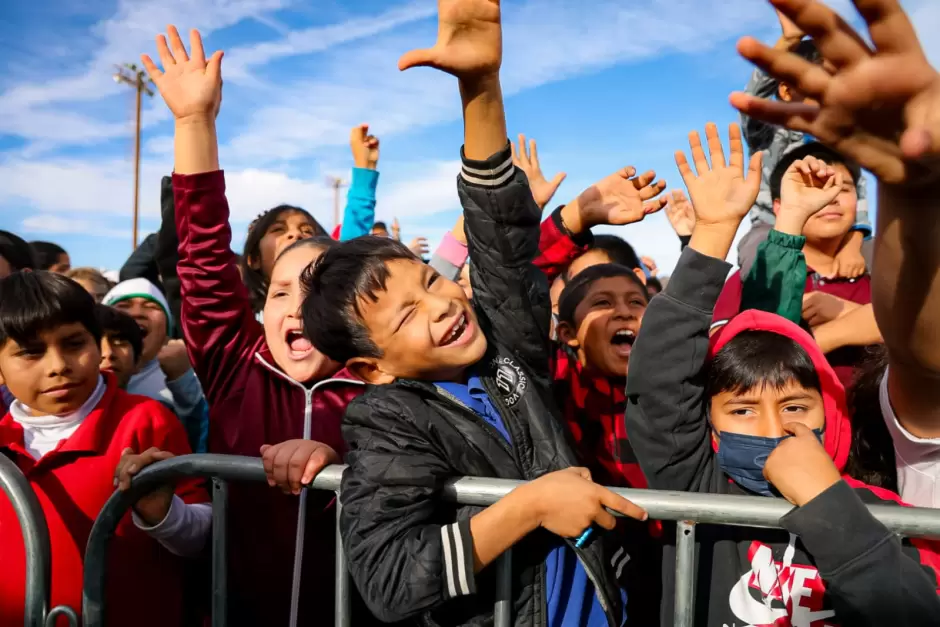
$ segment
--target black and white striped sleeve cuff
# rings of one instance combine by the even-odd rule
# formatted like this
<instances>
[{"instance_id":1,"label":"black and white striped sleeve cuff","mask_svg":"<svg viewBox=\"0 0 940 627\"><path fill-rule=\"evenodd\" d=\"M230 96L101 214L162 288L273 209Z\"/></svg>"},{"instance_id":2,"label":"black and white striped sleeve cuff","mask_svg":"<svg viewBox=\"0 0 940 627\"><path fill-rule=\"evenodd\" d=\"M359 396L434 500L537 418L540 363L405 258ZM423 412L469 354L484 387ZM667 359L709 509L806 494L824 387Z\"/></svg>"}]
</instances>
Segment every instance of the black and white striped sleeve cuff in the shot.
<instances>
[{"instance_id":1,"label":"black and white striped sleeve cuff","mask_svg":"<svg viewBox=\"0 0 940 627\"><path fill-rule=\"evenodd\" d=\"M455 523L441 527L441 535L444 560L444 591L446 599L468 595L476 593L474 566L473 545L469 520L460 520Z\"/></svg>"},{"instance_id":2,"label":"black and white striped sleeve cuff","mask_svg":"<svg viewBox=\"0 0 940 627\"><path fill-rule=\"evenodd\" d=\"M505 148L484 161L471 160L466 157L463 148L461 149L462 167L460 175L466 183L482 187L498 188L504 186L512 179L515 169L512 159L511 149L508 142Z\"/></svg>"}]
</instances>

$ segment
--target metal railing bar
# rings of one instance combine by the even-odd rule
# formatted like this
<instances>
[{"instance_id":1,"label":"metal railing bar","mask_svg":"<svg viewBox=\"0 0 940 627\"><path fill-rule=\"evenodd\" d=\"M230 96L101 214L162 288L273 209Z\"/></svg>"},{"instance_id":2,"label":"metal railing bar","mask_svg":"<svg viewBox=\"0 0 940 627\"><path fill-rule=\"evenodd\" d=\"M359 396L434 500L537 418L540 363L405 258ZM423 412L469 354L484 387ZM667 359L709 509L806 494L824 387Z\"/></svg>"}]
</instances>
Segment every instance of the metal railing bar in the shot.
<instances>
[{"instance_id":1,"label":"metal railing bar","mask_svg":"<svg viewBox=\"0 0 940 627\"><path fill-rule=\"evenodd\" d=\"M695 524L687 521L679 521L676 526L676 551L675 580L674 627L691 627L694 623L695 587L696 581L695 558Z\"/></svg>"},{"instance_id":2,"label":"metal railing bar","mask_svg":"<svg viewBox=\"0 0 940 627\"><path fill-rule=\"evenodd\" d=\"M213 476L212 483L212 545L211 550L212 570L211 627L225 627L227 623L227 547L228 483L224 480Z\"/></svg>"},{"instance_id":3,"label":"metal railing bar","mask_svg":"<svg viewBox=\"0 0 940 627\"><path fill-rule=\"evenodd\" d=\"M334 627L350 627L351 621L350 587L351 583L343 547L339 518L342 511L342 504L340 500L340 493L336 491L336 512L335 539L336 545L335 568L336 585L335 592Z\"/></svg>"},{"instance_id":4,"label":"metal railing bar","mask_svg":"<svg viewBox=\"0 0 940 627\"><path fill-rule=\"evenodd\" d=\"M16 514L21 530L25 551L25 627L43 627L49 604L51 573L51 550L47 523L40 503L27 478L11 459L0 453L0 487L7 496Z\"/></svg>"}]
</instances>

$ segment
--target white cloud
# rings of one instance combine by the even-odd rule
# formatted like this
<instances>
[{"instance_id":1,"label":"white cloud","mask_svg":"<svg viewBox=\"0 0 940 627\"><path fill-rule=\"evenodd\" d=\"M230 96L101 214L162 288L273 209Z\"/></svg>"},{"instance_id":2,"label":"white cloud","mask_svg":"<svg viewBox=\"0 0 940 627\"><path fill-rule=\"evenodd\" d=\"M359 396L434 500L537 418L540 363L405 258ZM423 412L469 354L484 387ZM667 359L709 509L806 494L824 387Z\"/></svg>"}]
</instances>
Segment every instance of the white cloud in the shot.
<instances>
[{"instance_id":1,"label":"white cloud","mask_svg":"<svg viewBox=\"0 0 940 627\"><path fill-rule=\"evenodd\" d=\"M103 228L100 222L96 220L73 219L51 214L41 214L25 218L20 225L20 232L25 233L60 234L83 234L97 237L131 239L131 229Z\"/></svg>"}]
</instances>

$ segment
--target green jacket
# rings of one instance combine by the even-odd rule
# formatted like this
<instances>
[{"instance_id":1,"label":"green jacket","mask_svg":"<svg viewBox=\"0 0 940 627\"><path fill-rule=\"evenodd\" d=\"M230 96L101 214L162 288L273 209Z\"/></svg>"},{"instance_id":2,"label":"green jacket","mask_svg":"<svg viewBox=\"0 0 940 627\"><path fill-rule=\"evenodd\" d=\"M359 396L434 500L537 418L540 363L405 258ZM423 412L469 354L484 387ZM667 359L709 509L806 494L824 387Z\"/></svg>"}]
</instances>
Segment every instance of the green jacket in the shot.
<instances>
[{"instance_id":1,"label":"green jacket","mask_svg":"<svg viewBox=\"0 0 940 627\"><path fill-rule=\"evenodd\" d=\"M785 234L774 229L770 231L767 239L759 245L754 262L747 276L742 279L741 311L752 309L775 313L797 324L801 324L802 314L802 304L808 269L802 249L805 242L805 237Z\"/></svg>"}]
</instances>

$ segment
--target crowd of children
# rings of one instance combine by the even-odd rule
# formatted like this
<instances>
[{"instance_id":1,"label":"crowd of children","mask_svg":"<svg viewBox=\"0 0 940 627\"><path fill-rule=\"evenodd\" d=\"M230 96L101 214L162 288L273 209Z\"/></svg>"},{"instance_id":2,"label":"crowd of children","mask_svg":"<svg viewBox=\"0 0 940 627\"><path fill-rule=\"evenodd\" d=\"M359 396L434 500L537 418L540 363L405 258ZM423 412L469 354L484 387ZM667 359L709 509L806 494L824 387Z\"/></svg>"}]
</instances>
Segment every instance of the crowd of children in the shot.
<instances>
[{"instance_id":1,"label":"crowd of children","mask_svg":"<svg viewBox=\"0 0 940 627\"><path fill-rule=\"evenodd\" d=\"M608 486L784 498L794 506L775 529L700 525L696 538L695 626L935 625L940 619L940 543L897 538L865 505L940 507L940 85L898 0L856 0L870 44L819 0L773 0L783 33L773 47L745 37L737 50L757 68L745 91L730 95L743 124L689 133L690 154L674 155L686 191L669 191L655 173L624 166L542 217L563 179L542 174L534 141L509 142L500 81L502 34L499 0L439 0L438 41L401 57L399 68L430 67L456 77L465 121L457 190L464 214L431 255L423 238L403 245L398 224L375 222L379 141L364 124L351 130L353 170L344 219L330 234L302 207L279 204L251 223L242 255L235 255L215 124L222 103L222 52L206 55L199 32L190 32L188 50L174 26L156 39L159 66L146 54L142 61L175 120L175 171L162 182L162 227L136 250L114 283L93 268L75 268L62 248L0 231L0 450L21 468L41 502L51 536L51 603L80 609L84 550L93 521L115 488L125 491L142 468L176 455L204 452L261 457L268 485L232 484L228 514L228 618L231 625L317 625L333 621L337 508L334 495L304 489L326 465L344 463L339 534L355 589L352 624L411 623L452 627L494 624L495 560L512 547L510 614L516 627L672 625L676 547L673 531ZM106 593L109 625L195 625L205 621L207 585L200 580L212 519L205 486L194 478L141 497L117 531ZM13 504L0 496L0 627L23 624L26 562ZM591 234L598 225L628 226L663 208L680 241L682 255L669 281L657 279L655 263L618 236ZM489 508L455 504L440 498L445 482L460 475L525 481ZM877 178L877 229L869 224L863 168ZM738 248L738 273L726 261L738 229L748 215L752 226Z\"/></svg>"}]
</instances>

